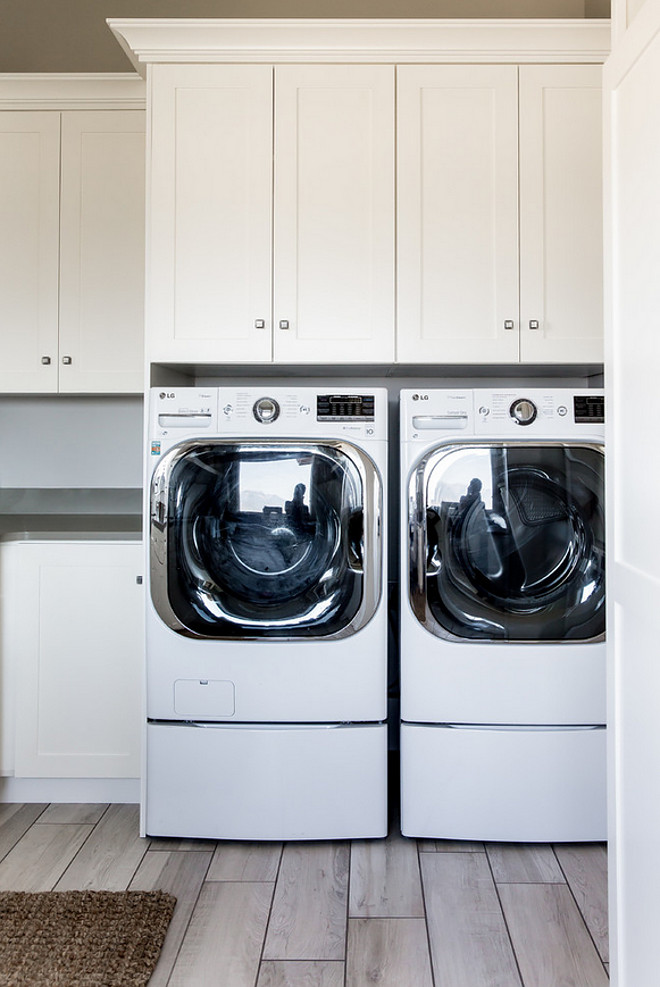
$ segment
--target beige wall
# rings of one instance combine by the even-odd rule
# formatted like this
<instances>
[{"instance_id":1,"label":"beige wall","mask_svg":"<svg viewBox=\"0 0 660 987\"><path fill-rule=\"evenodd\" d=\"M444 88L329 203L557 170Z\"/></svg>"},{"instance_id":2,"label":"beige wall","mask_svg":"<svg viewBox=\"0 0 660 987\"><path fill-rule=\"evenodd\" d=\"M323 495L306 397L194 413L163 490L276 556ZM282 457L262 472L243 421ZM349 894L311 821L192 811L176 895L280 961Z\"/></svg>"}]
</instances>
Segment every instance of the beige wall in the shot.
<instances>
[{"instance_id":1,"label":"beige wall","mask_svg":"<svg viewBox=\"0 0 660 987\"><path fill-rule=\"evenodd\" d=\"M0 0L0 72L128 72L133 69L105 24L105 17L440 17L609 17L609 0Z\"/></svg>"}]
</instances>

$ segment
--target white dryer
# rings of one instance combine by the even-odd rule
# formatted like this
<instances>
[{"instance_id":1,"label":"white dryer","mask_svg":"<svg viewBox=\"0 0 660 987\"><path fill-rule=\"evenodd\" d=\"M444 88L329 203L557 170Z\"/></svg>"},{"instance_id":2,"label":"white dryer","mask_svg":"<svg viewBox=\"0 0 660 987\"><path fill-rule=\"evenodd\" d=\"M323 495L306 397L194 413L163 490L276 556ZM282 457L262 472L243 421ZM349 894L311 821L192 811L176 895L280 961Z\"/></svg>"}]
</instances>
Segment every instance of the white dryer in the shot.
<instances>
[{"instance_id":1,"label":"white dryer","mask_svg":"<svg viewBox=\"0 0 660 987\"><path fill-rule=\"evenodd\" d=\"M401 735L402 830L408 836L493 841L585 841L606 839L604 409L602 391L513 388L492 390L403 390L400 403L402 464Z\"/></svg>"},{"instance_id":2,"label":"white dryer","mask_svg":"<svg viewBox=\"0 0 660 987\"><path fill-rule=\"evenodd\" d=\"M326 388L237 387L152 389L150 396L148 540L146 769L142 813L142 830L149 835L260 840L328 839L385 836L387 829L387 610L384 583L387 440L387 391L366 387L349 394Z\"/></svg>"}]
</instances>

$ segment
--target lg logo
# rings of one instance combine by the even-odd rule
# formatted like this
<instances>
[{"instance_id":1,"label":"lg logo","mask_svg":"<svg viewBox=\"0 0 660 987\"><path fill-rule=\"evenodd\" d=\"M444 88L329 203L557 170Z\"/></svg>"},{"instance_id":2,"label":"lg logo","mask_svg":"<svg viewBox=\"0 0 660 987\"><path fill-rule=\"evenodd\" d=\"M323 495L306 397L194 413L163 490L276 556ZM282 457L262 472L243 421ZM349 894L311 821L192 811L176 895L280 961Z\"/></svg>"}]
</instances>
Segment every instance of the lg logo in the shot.
<instances>
[{"instance_id":1,"label":"lg logo","mask_svg":"<svg viewBox=\"0 0 660 987\"><path fill-rule=\"evenodd\" d=\"M160 392L159 397L161 400L166 399L172 399L176 396L174 392Z\"/></svg>"},{"instance_id":2,"label":"lg logo","mask_svg":"<svg viewBox=\"0 0 660 987\"><path fill-rule=\"evenodd\" d=\"M417 401L419 400L426 401L430 398L428 394L424 394L414 393L412 396L412 400Z\"/></svg>"}]
</instances>

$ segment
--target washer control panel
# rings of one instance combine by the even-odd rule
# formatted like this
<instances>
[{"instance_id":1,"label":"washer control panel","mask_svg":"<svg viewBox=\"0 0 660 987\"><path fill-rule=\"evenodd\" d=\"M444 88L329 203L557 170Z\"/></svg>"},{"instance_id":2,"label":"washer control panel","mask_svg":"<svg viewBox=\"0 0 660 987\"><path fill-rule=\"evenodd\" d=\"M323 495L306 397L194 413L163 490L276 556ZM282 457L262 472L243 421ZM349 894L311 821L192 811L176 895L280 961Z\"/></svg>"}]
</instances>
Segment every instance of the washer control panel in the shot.
<instances>
[{"instance_id":1,"label":"washer control panel","mask_svg":"<svg viewBox=\"0 0 660 987\"><path fill-rule=\"evenodd\" d=\"M281 437L315 438L323 436L348 439L387 440L388 394L385 388L358 387L354 390L332 390L332 384L327 382L318 387L282 387L264 382L257 386L222 386L215 388L174 388L168 391L152 388L150 397L151 437L159 441L161 451L175 442L205 434L228 436L276 438Z\"/></svg>"}]
</instances>

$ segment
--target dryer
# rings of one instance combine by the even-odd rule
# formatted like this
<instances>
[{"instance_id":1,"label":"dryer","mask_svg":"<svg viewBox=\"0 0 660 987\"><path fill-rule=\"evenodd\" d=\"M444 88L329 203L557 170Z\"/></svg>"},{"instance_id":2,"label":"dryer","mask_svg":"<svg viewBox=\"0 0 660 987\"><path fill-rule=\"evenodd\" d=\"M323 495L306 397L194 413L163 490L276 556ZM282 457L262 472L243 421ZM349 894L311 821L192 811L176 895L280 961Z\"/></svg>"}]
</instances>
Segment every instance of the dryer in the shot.
<instances>
[{"instance_id":1,"label":"dryer","mask_svg":"<svg viewBox=\"0 0 660 987\"><path fill-rule=\"evenodd\" d=\"M149 835L261 840L332 839L385 836L387 829L387 612L384 580L387 440L387 391L369 386L348 394L330 388L238 386L234 387L151 389L149 417L148 589L146 618L147 682L146 768L142 808L142 830Z\"/></svg>"},{"instance_id":2,"label":"dryer","mask_svg":"<svg viewBox=\"0 0 660 987\"><path fill-rule=\"evenodd\" d=\"M601 390L513 389L403 390L400 399L402 464L401 737L402 830L407 836L492 841L585 841L606 839L604 401Z\"/></svg>"}]
</instances>

